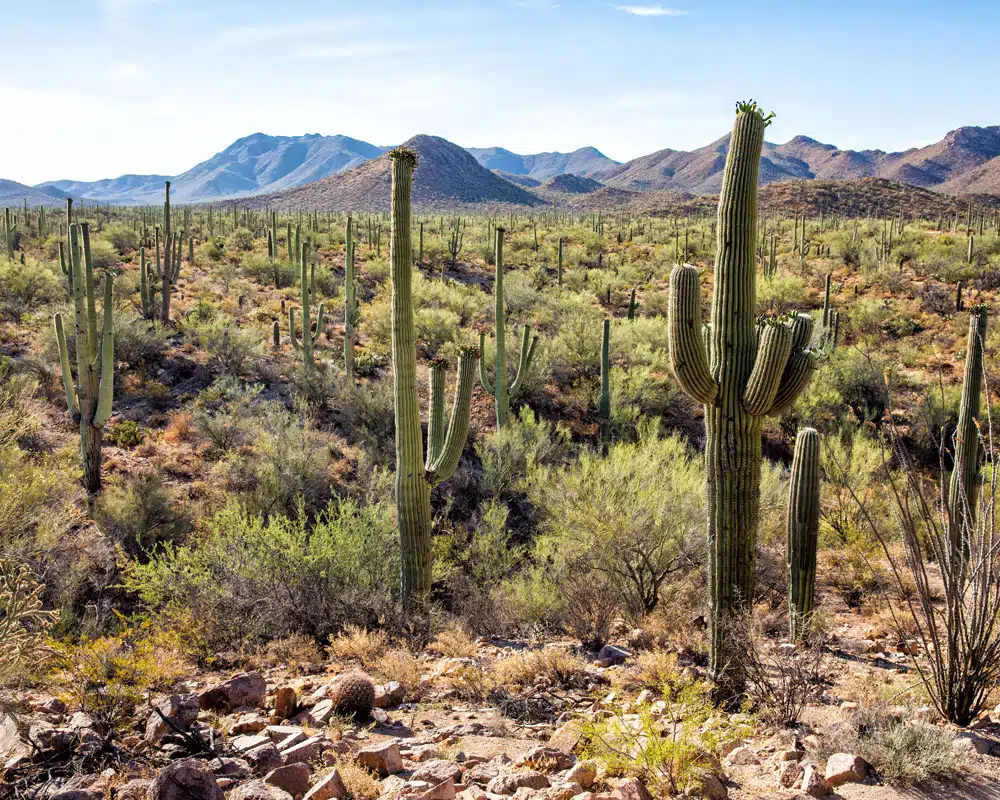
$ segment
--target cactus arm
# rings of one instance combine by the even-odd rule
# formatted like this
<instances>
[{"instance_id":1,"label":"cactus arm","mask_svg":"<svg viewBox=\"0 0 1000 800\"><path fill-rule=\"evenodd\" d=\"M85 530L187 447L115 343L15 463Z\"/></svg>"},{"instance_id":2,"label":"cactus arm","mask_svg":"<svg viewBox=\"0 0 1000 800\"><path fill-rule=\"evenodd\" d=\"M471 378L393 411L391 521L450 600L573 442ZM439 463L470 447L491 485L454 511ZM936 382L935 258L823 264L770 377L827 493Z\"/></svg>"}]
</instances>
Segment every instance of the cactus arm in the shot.
<instances>
[{"instance_id":1,"label":"cactus arm","mask_svg":"<svg viewBox=\"0 0 1000 800\"><path fill-rule=\"evenodd\" d=\"M100 380L98 394L98 402L93 424L100 427L110 418L112 409L114 377L114 336L112 312L113 308L113 277L108 273L105 278L105 288L100 352L101 352Z\"/></svg>"},{"instance_id":2,"label":"cactus arm","mask_svg":"<svg viewBox=\"0 0 1000 800\"><path fill-rule=\"evenodd\" d=\"M316 331L311 334L314 342L317 341L323 329L325 310L324 303L321 302L317 308Z\"/></svg>"},{"instance_id":3,"label":"cactus arm","mask_svg":"<svg viewBox=\"0 0 1000 800\"><path fill-rule=\"evenodd\" d=\"M434 485L451 477L458 465L468 434L471 411L471 401L475 379L476 363L479 359L479 352L474 346L461 349L459 356L458 378L447 432L441 452L428 471L427 479L430 484Z\"/></svg>"},{"instance_id":4,"label":"cactus arm","mask_svg":"<svg viewBox=\"0 0 1000 800\"><path fill-rule=\"evenodd\" d=\"M530 326L525 326L522 330L521 344L518 367L515 378L510 388L509 393L511 397L516 396L522 386L525 377L530 368L538 338L530 336Z\"/></svg>"},{"instance_id":5,"label":"cactus arm","mask_svg":"<svg viewBox=\"0 0 1000 800\"><path fill-rule=\"evenodd\" d=\"M807 633L814 606L818 530L820 511L820 436L813 428L804 428L797 434L791 471L786 519L788 540L787 549L789 589L789 619L791 642L800 641Z\"/></svg>"},{"instance_id":6,"label":"cactus arm","mask_svg":"<svg viewBox=\"0 0 1000 800\"><path fill-rule=\"evenodd\" d=\"M69 265L72 276L72 280L74 311L74 329L76 340L76 353L77 359L78 381L82 384L84 376L89 364L88 345L85 323L87 311L82 274L81 259L79 240L79 225L70 225L70 240Z\"/></svg>"},{"instance_id":7,"label":"cactus arm","mask_svg":"<svg viewBox=\"0 0 1000 800\"><path fill-rule=\"evenodd\" d=\"M718 384L709 369L700 321L700 282L696 268L689 265L676 265L671 272L668 340L671 365L675 376L684 390L696 400L707 405L714 402L718 394Z\"/></svg>"},{"instance_id":8,"label":"cactus arm","mask_svg":"<svg viewBox=\"0 0 1000 800\"><path fill-rule=\"evenodd\" d=\"M602 446L606 448L610 438L611 416L611 403L609 378L610 368L610 319L606 318L603 323L601 355L601 380L599 402L599 436Z\"/></svg>"},{"instance_id":9,"label":"cactus arm","mask_svg":"<svg viewBox=\"0 0 1000 800\"><path fill-rule=\"evenodd\" d=\"M748 379L742 400L745 411L756 416L763 415L772 406L791 352L792 340L792 331L788 326L778 323L765 322L762 326L754 367Z\"/></svg>"},{"instance_id":10,"label":"cactus arm","mask_svg":"<svg viewBox=\"0 0 1000 800\"><path fill-rule=\"evenodd\" d=\"M495 394L494 384L489 379L485 362L485 358L481 357L479 361L479 376L481 384L486 392L491 395ZM479 340L479 350L481 355L485 353L485 333L480 331Z\"/></svg>"},{"instance_id":11,"label":"cactus arm","mask_svg":"<svg viewBox=\"0 0 1000 800\"><path fill-rule=\"evenodd\" d=\"M812 317L807 314L798 314L792 322L792 352L785 367L779 386L771 405L765 413L769 416L779 416L788 410L807 387L819 366L820 360L816 353L808 349L812 338L814 325Z\"/></svg>"},{"instance_id":12,"label":"cactus arm","mask_svg":"<svg viewBox=\"0 0 1000 800\"><path fill-rule=\"evenodd\" d=\"M428 427L425 467L429 472L442 450L444 438L444 407L445 381L447 370L447 365L444 361L435 359L429 367L430 387Z\"/></svg>"},{"instance_id":13,"label":"cactus arm","mask_svg":"<svg viewBox=\"0 0 1000 800\"><path fill-rule=\"evenodd\" d=\"M83 245L84 269L84 287L86 294L87 332L91 366L96 364L99 345L97 323L96 300L94 285L94 279L89 231L89 223L81 223L81 229Z\"/></svg>"},{"instance_id":14,"label":"cactus arm","mask_svg":"<svg viewBox=\"0 0 1000 800\"><path fill-rule=\"evenodd\" d=\"M301 348L298 340L296 331L295 312L294 307L289 307L288 312L288 318L290 335L290 339L293 349L296 354L300 353Z\"/></svg>"},{"instance_id":15,"label":"cactus arm","mask_svg":"<svg viewBox=\"0 0 1000 800\"><path fill-rule=\"evenodd\" d=\"M67 408L71 416L76 417L79 413L76 397L76 391L73 382L62 317L61 313L56 313L53 319L60 358L62 380L67 402Z\"/></svg>"}]
</instances>

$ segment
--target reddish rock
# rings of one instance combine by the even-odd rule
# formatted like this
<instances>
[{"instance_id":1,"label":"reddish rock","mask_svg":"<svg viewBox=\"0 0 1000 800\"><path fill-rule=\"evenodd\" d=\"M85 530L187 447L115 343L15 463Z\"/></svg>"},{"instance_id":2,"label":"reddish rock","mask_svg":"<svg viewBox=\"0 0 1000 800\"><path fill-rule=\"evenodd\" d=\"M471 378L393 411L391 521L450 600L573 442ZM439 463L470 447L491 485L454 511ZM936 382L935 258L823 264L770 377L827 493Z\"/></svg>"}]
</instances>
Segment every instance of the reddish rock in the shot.
<instances>
[{"instance_id":1,"label":"reddish rock","mask_svg":"<svg viewBox=\"0 0 1000 800\"><path fill-rule=\"evenodd\" d=\"M235 709L242 707L258 707L265 697L267 685L264 679L257 671L239 674L222 683L203 691L198 698L200 707L204 710L211 710L223 713L230 713Z\"/></svg>"},{"instance_id":2,"label":"reddish rock","mask_svg":"<svg viewBox=\"0 0 1000 800\"><path fill-rule=\"evenodd\" d=\"M150 786L149 793L150 800L223 800L223 793L214 774L205 762L195 759L184 759L172 763L162 770Z\"/></svg>"}]
</instances>

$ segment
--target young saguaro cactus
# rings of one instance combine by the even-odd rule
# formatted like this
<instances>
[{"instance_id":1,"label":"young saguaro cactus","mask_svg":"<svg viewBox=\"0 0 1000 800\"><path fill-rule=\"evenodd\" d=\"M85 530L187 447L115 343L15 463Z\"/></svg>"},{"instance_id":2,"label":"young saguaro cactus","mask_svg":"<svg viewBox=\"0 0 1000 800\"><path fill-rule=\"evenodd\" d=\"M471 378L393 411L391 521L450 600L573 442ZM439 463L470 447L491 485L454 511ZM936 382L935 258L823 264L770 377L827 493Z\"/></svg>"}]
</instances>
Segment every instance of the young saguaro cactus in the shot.
<instances>
[{"instance_id":1,"label":"young saguaro cactus","mask_svg":"<svg viewBox=\"0 0 1000 800\"><path fill-rule=\"evenodd\" d=\"M718 212L716 259L710 326L703 332L701 323L699 275L692 265L676 265L671 274L668 336L672 369L683 389L705 407L711 642L710 665L718 700L732 700L741 693L744 681L740 655L727 631L753 599L760 491L761 429L765 415L779 415L791 405L808 383L819 362L809 347L814 322L803 313L790 320L780 317L754 321L757 307L755 246L758 227L757 206L759 163L765 129L770 120L752 102L739 104L723 176Z\"/></svg>"},{"instance_id":2,"label":"young saguaro cactus","mask_svg":"<svg viewBox=\"0 0 1000 800\"><path fill-rule=\"evenodd\" d=\"M13 220L13 216L10 208L4 208L4 231L7 257L10 262L14 260L15 241L16 235L16 224Z\"/></svg>"},{"instance_id":3,"label":"young saguaro cactus","mask_svg":"<svg viewBox=\"0 0 1000 800\"><path fill-rule=\"evenodd\" d=\"M416 339L411 285L413 264L411 233L411 202L412 178L417 160L415 153L405 148L398 148L390 152L392 177L390 260L391 264L392 352L396 430L395 434L397 518L401 545L401 588L404 607L411 609L422 606L430 590L432 570L430 491L432 486L449 478L457 467L468 433L472 393L479 352L476 348L462 348L459 357L459 373L447 433L444 426L444 364L440 360L432 363L430 371L431 385L427 453L424 457L417 385Z\"/></svg>"},{"instance_id":4,"label":"young saguaro cactus","mask_svg":"<svg viewBox=\"0 0 1000 800\"><path fill-rule=\"evenodd\" d=\"M816 569L820 505L820 436L814 428L802 428L797 435L791 471L787 511L787 551L789 590L789 621L791 642L798 642L806 636L814 606Z\"/></svg>"},{"instance_id":5,"label":"young saguaro cactus","mask_svg":"<svg viewBox=\"0 0 1000 800\"><path fill-rule=\"evenodd\" d=\"M353 221L348 215L345 232L345 300L344 349L345 371L348 380L353 382L355 375L355 352L356 326L359 320L359 312L356 292L355 269L355 257L353 237Z\"/></svg>"},{"instance_id":6,"label":"young saguaro cactus","mask_svg":"<svg viewBox=\"0 0 1000 800\"><path fill-rule=\"evenodd\" d=\"M611 400L609 376L610 370L610 319L606 318L603 322L601 357L601 384L599 402L599 435L602 449L606 450L610 442L611 430Z\"/></svg>"},{"instance_id":7,"label":"young saguaro cactus","mask_svg":"<svg viewBox=\"0 0 1000 800\"><path fill-rule=\"evenodd\" d=\"M90 495L96 495L101 490L101 456L103 427L110 417L112 408L114 373L113 300L113 278L105 273L104 283L103 322L99 332L88 223L70 225L69 267L72 271L73 308L77 363L77 382L74 386L62 316L58 312L53 319L60 357L62 378L69 414L79 423L84 486ZM81 268L80 235L83 241L83 264Z\"/></svg>"},{"instance_id":8,"label":"young saguaro cactus","mask_svg":"<svg viewBox=\"0 0 1000 800\"><path fill-rule=\"evenodd\" d=\"M140 259L140 298L142 314L145 319L152 320L156 315L156 305L155 301L156 283L160 276L155 266L155 261L152 265L146 260L145 247L139 247Z\"/></svg>"},{"instance_id":9,"label":"young saguaro cactus","mask_svg":"<svg viewBox=\"0 0 1000 800\"><path fill-rule=\"evenodd\" d=\"M288 313L290 341L295 352L301 355L305 369L310 372L314 367L313 348L323 329L324 317L324 303L319 303L314 331L311 314L311 300L315 292L315 273L309 269L308 243L300 243L299 253L296 262L299 273L302 322L302 335L300 344L296 328L296 316L294 307L289 308Z\"/></svg>"},{"instance_id":10,"label":"young saguaro cactus","mask_svg":"<svg viewBox=\"0 0 1000 800\"><path fill-rule=\"evenodd\" d=\"M495 370L492 382L487 373L484 362L480 362L480 380L483 387L494 399L498 429L508 424L511 397L516 396L532 363L538 338L531 336L530 326L524 326L522 333L519 363L514 379L508 387L507 376L507 363L505 341L505 305L503 283L503 245L505 229L498 226L496 230L495 249L495 282L494 286L495 306ZM485 332L480 332L479 350L484 351L485 341Z\"/></svg>"},{"instance_id":11,"label":"young saguaro cactus","mask_svg":"<svg viewBox=\"0 0 1000 800\"><path fill-rule=\"evenodd\" d=\"M959 563L967 552L966 539L976 518L980 464L982 453L979 424L983 381L984 347L989 309L988 305L980 303L970 307L969 331L958 421L955 433L954 464L949 486L948 503L952 563Z\"/></svg>"},{"instance_id":12,"label":"young saguaro cactus","mask_svg":"<svg viewBox=\"0 0 1000 800\"><path fill-rule=\"evenodd\" d=\"M161 321L165 324L170 322L170 315L171 291L179 276L181 261L180 254L181 240L180 236L172 232L171 221L170 194L170 181L165 181L165 198L163 216L163 261L160 267L159 254L159 244L156 245L157 253L157 268L161 281Z\"/></svg>"}]
</instances>

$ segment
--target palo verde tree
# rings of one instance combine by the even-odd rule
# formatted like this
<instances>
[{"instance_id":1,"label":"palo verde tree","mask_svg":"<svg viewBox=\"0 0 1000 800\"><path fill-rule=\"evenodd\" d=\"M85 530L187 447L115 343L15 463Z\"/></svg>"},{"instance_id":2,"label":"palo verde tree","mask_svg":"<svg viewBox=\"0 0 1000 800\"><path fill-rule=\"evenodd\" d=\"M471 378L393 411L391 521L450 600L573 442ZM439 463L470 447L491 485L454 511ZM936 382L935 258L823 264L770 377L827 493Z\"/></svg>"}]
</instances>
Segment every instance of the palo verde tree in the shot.
<instances>
[{"instance_id":1,"label":"palo verde tree","mask_svg":"<svg viewBox=\"0 0 1000 800\"><path fill-rule=\"evenodd\" d=\"M412 610L423 605L431 587L432 561L430 494L432 486L450 477L457 467L468 433L472 394L479 351L473 347L462 348L459 355L458 378L447 433L444 424L445 362L436 359L430 366L430 404L426 458L423 447L417 383L416 341L412 289L413 254L411 236L411 203L412 177L417 161L416 153L404 148L397 148L390 153L392 178L390 259L391 265L391 337L395 418L396 484L397 519L401 546L401 591L404 607Z\"/></svg>"},{"instance_id":2,"label":"palo verde tree","mask_svg":"<svg viewBox=\"0 0 1000 800\"><path fill-rule=\"evenodd\" d=\"M676 265L670 277L669 343L672 368L683 389L705 407L711 645L710 666L718 700L732 701L741 695L745 681L741 655L728 631L749 606L754 593L761 468L761 429L764 417L784 412L807 385L817 365L815 355L809 348L813 324L810 316L756 318L756 241L758 229L757 199L759 167L765 129L771 120L752 102L739 104L724 171L718 209L716 261L710 325L704 330L701 322L699 274L693 265Z\"/></svg>"}]
</instances>

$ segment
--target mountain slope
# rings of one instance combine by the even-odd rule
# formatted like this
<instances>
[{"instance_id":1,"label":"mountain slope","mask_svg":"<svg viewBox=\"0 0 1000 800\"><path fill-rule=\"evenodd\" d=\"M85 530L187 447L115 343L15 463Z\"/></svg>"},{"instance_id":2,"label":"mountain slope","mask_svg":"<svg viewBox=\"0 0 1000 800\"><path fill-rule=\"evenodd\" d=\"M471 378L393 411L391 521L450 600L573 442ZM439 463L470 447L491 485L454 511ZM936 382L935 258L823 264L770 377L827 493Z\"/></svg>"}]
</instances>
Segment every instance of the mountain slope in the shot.
<instances>
[{"instance_id":1,"label":"mountain slope","mask_svg":"<svg viewBox=\"0 0 1000 800\"><path fill-rule=\"evenodd\" d=\"M540 181L563 174L572 174L587 177L598 171L615 168L618 164L593 147L584 147L569 153L549 152L530 155L519 155L503 148L467 148L481 165L491 170L495 170L515 175L527 176Z\"/></svg>"},{"instance_id":2,"label":"mountain slope","mask_svg":"<svg viewBox=\"0 0 1000 800\"><path fill-rule=\"evenodd\" d=\"M45 190L29 186L12 180L0 179L0 208L20 206L27 200L29 206L64 206L66 195L62 194L56 189Z\"/></svg>"},{"instance_id":3,"label":"mountain slope","mask_svg":"<svg viewBox=\"0 0 1000 800\"><path fill-rule=\"evenodd\" d=\"M466 150L439 137L418 134L403 144L417 154L418 162L413 185L413 204L418 211L424 211L465 207L507 205L534 206L544 204L543 200L484 168ZM351 170L284 192L253 197L246 204L253 208L295 209L300 208L339 211L388 211L390 206L391 166L388 153Z\"/></svg>"}]
</instances>

